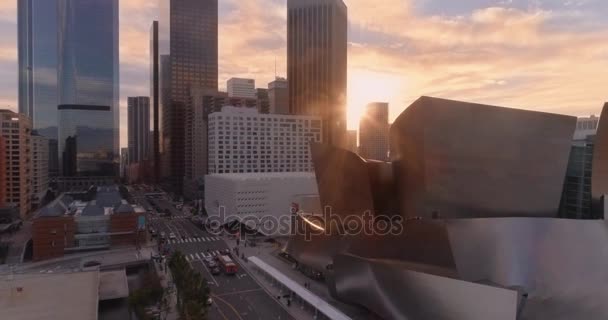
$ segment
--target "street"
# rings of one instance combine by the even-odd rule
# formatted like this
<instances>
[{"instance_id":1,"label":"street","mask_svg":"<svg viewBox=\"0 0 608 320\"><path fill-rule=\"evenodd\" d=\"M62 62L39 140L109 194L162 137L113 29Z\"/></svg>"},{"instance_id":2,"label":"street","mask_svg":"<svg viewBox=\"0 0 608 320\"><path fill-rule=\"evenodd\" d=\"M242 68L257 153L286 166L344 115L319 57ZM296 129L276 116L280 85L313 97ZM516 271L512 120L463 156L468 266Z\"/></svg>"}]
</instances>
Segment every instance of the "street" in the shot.
<instances>
[{"instance_id":1,"label":"street","mask_svg":"<svg viewBox=\"0 0 608 320\"><path fill-rule=\"evenodd\" d=\"M156 230L157 234L164 232L167 238L165 245L171 253L176 250L183 253L193 268L199 272L206 278L212 294L213 304L209 309L209 319L293 319L281 304L277 302L276 297L271 297L248 273L241 265L241 259L234 257L234 261L238 266L238 272L233 275L212 275L203 261L205 257L217 255L228 248L225 242L220 236L211 234L200 229L191 222L185 214L179 214L173 217L163 217L155 216L150 219L150 225ZM161 206L172 205L165 200L156 200ZM175 234L175 239L168 238L171 233Z\"/></svg>"}]
</instances>

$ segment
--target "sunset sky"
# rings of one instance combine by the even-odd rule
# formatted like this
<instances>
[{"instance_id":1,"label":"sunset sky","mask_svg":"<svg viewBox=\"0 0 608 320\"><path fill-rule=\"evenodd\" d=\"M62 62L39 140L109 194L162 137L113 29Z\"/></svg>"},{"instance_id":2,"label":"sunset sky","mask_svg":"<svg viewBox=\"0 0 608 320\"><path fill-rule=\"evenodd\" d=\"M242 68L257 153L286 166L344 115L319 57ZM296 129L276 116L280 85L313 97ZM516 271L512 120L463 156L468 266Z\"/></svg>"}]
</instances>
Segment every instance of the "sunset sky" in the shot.
<instances>
[{"instance_id":1,"label":"sunset sky","mask_svg":"<svg viewBox=\"0 0 608 320\"><path fill-rule=\"evenodd\" d=\"M349 13L348 86L349 128L356 128L363 107L370 101L386 101L390 103L391 121L418 96L425 95L574 115L598 114L604 101L608 101L608 2L603 0L386 0L347 0ZM225 87L225 81L233 76L254 78L258 87L265 87L273 78L276 58L279 75L286 76L286 0L219 0L220 6L220 87ZM148 43L150 22L160 14L155 0L120 0L121 134L122 144L126 145L126 96L148 95ZM16 0L0 0L0 108L17 109Z\"/></svg>"}]
</instances>

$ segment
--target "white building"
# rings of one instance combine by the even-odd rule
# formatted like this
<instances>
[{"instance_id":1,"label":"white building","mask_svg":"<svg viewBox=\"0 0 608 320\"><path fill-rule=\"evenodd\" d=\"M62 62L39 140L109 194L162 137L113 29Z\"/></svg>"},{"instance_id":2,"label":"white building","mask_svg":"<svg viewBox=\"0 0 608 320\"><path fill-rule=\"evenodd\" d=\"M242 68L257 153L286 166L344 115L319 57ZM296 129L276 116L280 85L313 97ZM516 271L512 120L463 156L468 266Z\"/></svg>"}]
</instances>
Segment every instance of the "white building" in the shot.
<instances>
[{"instance_id":1,"label":"white building","mask_svg":"<svg viewBox=\"0 0 608 320\"><path fill-rule=\"evenodd\" d=\"M40 205L42 200L48 191L49 183L49 140L45 137L35 134L33 134L31 138L32 148L32 158L31 156L32 164L32 206L37 207Z\"/></svg>"},{"instance_id":2,"label":"white building","mask_svg":"<svg viewBox=\"0 0 608 320\"><path fill-rule=\"evenodd\" d=\"M584 140L587 136L596 135L599 122L599 117L595 116L594 114L589 117L579 117L577 120L576 131L575 129L573 140Z\"/></svg>"},{"instance_id":3,"label":"white building","mask_svg":"<svg viewBox=\"0 0 608 320\"><path fill-rule=\"evenodd\" d=\"M314 173L301 173L256 173L234 174L214 174L205 176L205 206L211 222L217 221L223 224L229 223L235 220L245 224L251 228L256 229L262 234L275 236L288 235L291 229L292 206L305 196L318 196L318 191Z\"/></svg>"},{"instance_id":4,"label":"white building","mask_svg":"<svg viewBox=\"0 0 608 320\"><path fill-rule=\"evenodd\" d=\"M297 172L309 172L313 170L313 166L309 146L310 142L321 142L323 138L320 117L306 116L259 114L256 109L246 108L224 107L222 111L210 114L208 121L208 173L215 173Z\"/></svg>"},{"instance_id":5,"label":"white building","mask_svg":"<svg viewBox=\"0 0 608 320\"><path fill-rule=\"evenodd\" d=\"M246 98L255 99L257 98L255 86L255 79L235 78L230 78L227 82L227 86L228 96L231 97Z\"/></svg>"}]
</instances>

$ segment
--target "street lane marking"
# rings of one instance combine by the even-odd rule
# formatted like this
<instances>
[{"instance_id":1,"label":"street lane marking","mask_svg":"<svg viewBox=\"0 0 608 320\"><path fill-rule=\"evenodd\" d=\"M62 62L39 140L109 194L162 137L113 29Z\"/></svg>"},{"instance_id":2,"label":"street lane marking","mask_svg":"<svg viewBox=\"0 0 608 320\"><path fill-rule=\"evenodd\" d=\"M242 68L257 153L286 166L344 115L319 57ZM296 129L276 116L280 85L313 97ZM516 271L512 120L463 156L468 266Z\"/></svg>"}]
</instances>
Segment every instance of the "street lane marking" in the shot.
<instances>
[{"instance_id":1,"label":"street lane marking","mask_svg":"<svg viewBox=\"0 0 608 320\"><path fill-rule=\"evenodd\" d=\"M200 260L201 258L197 252L196 254L195 254L198 259Z\"/></svg>"}]
</instances>

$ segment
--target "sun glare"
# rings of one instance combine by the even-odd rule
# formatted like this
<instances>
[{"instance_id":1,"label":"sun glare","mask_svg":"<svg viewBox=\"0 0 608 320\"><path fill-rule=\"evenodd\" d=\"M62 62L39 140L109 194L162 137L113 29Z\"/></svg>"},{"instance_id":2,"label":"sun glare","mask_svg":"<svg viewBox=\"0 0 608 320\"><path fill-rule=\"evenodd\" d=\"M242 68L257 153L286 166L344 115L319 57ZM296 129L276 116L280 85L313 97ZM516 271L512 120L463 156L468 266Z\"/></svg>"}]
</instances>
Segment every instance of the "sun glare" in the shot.
<instances>
[{"instance_id":1,"label":"sun glare","mask_svg":"<svg viewBox=\"0 0 608 320\"><path fill-rule=\"evenodd\" d=\"M403 86L403 79L396 75L365 70L349 70L348 83L348 110L347 117L349 130L358 129L360 119L363 115L367 104L371 102L389 102L389 109L397 107L392 102L396 101L398 96L402 94Z\"/></svg>"}]
</instances>

